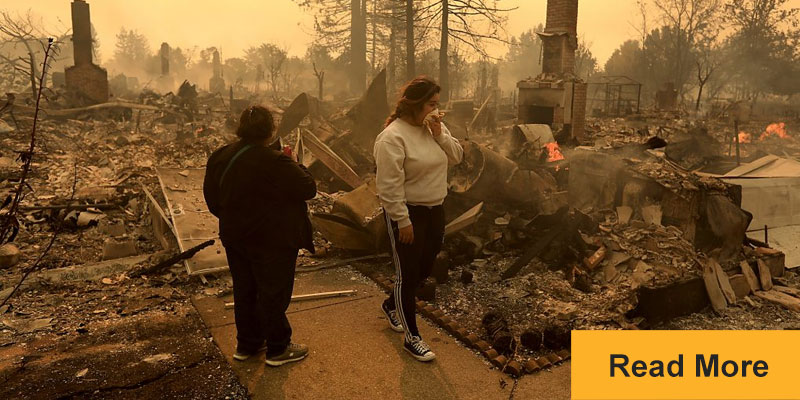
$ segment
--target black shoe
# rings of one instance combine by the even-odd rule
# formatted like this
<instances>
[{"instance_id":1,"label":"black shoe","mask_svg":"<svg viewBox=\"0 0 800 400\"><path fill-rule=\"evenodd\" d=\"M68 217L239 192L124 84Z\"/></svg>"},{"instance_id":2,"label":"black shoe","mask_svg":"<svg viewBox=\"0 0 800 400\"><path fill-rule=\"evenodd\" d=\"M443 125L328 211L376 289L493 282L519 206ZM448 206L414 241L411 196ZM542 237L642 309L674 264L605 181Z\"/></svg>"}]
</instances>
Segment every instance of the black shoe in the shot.
<instances>
[{"instance_id":1,"label":"black shoe","mask_svg":"<svg viewBox=\"0 0 800 400\"><path fill-rule=\"evenodd\" d=\"M381 308L385 315L388 321L390 327L393 331L398 332L404 332L404 328L402 324L399 320L397 316L397 310L390 310L386 307L386 303L383 302Z\"/></svg>"},{"instance_id":2,"label":"black shoe","mask_svg":"<svg viewBox=\"0 0 800 400\"><path fill-rule=\"evenodd\" d=\"M261 352L263 352L267 350L267 346L265 342L260 348L253 352L237 350L233 356L233 359L239 361L244 361L257 354Z\"/></svg>"},{"instance_id":3,"label":"black shoe","mask_svg":"<svg viewBox=\"0 0 800 400\"><path fill-rule=\"evenodd\" d=\"M410 353L413 357L420 361L426 362L435 359L435 354L431 350L429 346L418 336L412 336L412 340L409 342L408 340L404 341L404 349Z\"/></svg>"}]
</instances>

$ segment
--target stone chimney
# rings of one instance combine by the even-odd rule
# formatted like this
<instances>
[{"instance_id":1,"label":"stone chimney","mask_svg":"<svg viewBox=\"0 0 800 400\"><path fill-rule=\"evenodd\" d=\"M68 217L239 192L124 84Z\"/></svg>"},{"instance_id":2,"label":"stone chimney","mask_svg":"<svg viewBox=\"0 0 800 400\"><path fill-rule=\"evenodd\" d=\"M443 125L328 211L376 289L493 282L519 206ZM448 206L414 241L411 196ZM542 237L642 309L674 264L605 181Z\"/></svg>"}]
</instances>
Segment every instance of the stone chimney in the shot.
<instances>
[{"instance_id":1,"label":"stone chimney","mask_svg":"<svg viewBox=\"0 0 800 400\"><path fill-rule=\"evenodd\" d=\"M161 76L165 76L169 75L170 71L169 56L170 58L170 47L165 41L161 46L160 52L161 68Z\"/></svg>"},{"instance_id":2,"label":"stone chimney","mask_svg":"<svg viewBox=\"0 0 800 400\"><path fill-rule=\"evenodd\" d=\"M225 80L222 75L222 67L219 53L216 49L213 54L212 63L212 68L213 74L209 82L209 91L213 93L224 93L226 88Z\"/></svg>"},{"instance_id":3,"label":"stone chimney","mask_svg":"<svg viewBox=\"0 0 800 400\"><path fill-rule=\"evenodd\" d=\"M94 104L107 102L109 97L109 86L106 70L94 64L92 58L92 44L91 25L89 5L85 0L74 0L71 2L74 57L74 65L65 69L65 79L66 87L75 102L81 104Z\"/></svg>"},{"instance_id":4,"label":"stone chimney","mask_svg":"<svg viewBox=\"0 0 800 400\"><path fill-rule=\"evenodd\" d=\"M74 0L71 5L73 34L72 38L74 53L74 63L76 66L92 64L92 41L89 5L83 0Z\"/></svg>"}]
</instances>

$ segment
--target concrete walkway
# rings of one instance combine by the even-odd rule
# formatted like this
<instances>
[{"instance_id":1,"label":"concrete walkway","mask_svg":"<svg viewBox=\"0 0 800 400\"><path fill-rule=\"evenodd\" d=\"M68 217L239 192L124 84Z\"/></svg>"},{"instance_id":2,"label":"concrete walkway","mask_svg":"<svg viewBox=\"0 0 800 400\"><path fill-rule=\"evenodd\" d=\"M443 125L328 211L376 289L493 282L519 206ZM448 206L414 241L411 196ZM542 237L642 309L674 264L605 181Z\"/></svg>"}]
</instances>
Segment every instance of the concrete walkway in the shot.
<instances>
[{"instance_id":1,"label":"concrete walkway","mask_svg":"<svg viewBox=\"0 0 800 400\"><path fill-rule=\"evenodd\" d=\"M244 362L233 361L232 355L235 350L235 330L233 310L224 310L224 304L232 298L205 297L193 299L194 304L218 345L240 379L255 399L560 399L570 399L570 370L568 362L548 372L522 377L516 384L509 376L491 368L488 362L424 319L419 318L421 334L437 354L437 359L430 363L420 363L409 356L402 348L402 335L389 329L379 307L385 295L377 286L362 275L347 268L297 275L294 294L303 294L352 289L358 290L357 296L297 302L290 304L288 315L293 327L293 341L309 345L311 354L303 361L276 368L265 366L262 354Z\"/></svg>"}]
</instances>

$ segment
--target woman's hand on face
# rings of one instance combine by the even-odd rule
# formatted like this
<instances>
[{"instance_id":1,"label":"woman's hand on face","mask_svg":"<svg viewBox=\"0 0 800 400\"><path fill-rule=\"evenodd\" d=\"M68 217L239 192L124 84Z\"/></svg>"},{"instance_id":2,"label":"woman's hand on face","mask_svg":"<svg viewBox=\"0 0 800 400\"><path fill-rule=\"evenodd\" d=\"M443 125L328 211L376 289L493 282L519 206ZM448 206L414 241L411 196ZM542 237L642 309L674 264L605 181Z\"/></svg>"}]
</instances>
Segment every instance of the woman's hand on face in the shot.
<instances>
[{"instance_id":1,"label":"woman's hand on face","mask_svg":"<svg viewBox=\"0 0 800 400\"><path fill-rule=\"evenodd\" d=\"M434 115L429 119L428 124L430 130L434 138L438 137L440 136L442 132L441 123L441 117L437 115Z\"/></svg>"},{"instance_id":2,"label":"woman's hand on face","mask_svg":"<svg viewBox=\"0 0 800 400\"><path fill-rule=\"evenodd\" d=\"M399 241L404 244L412 244L414 239L413 225L409 225L398 230Z\"/></svg>"}]
</instances>

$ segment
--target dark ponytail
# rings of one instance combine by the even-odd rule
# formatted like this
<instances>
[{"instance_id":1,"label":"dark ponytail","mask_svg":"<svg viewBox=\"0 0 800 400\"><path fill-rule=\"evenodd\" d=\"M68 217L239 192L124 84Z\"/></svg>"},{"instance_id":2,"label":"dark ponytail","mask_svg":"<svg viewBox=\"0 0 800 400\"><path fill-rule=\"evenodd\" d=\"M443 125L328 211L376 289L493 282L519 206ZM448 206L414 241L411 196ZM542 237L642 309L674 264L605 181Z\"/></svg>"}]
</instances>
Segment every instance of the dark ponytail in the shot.
<instances>
[{"instance_id":1,"label":"dark ponytail","mask_svg":"<svg viewBox=\"0 0 800 400\"><path fill-rule=\"evenodd\" d=\"M267 139L272 137L274 129L274 120L271 112L264 106L257 105L249 107L243 111L240 117L239 125L236 131L236 135L245 141L252 142Z\"/></svg>"},{"instance_id":2,"label":"dark ponytail","mask_svg":"<svg viewBox=\"0 0 800 400\"><path fill-rule=\"evenodd\" d=\"M441 88L434 80L425 76L419 76L406 84L401 91L402 95L398 101L394 112L386 119L385 127L392 123L395 119L408 115L412 115L417 112L422 108L423 104L436 94L440 92Z\"/></svg>"}]
</instances>

